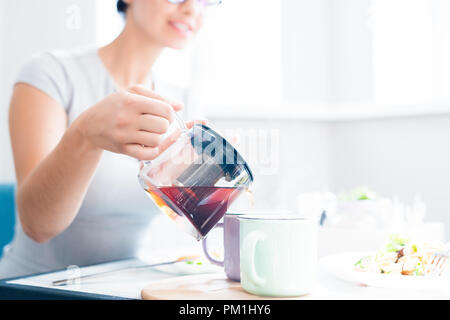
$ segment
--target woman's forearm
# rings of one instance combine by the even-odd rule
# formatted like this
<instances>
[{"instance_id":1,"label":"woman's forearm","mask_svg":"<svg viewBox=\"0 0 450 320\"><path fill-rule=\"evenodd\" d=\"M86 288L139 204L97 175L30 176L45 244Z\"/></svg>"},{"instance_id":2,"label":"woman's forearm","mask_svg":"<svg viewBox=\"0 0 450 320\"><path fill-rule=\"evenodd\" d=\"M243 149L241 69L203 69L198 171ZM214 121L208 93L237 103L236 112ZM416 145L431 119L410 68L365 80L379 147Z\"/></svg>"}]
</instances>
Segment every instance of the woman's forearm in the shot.
<instances>
[{"instance_id":1,"label":"woman's forearm","mask_svg":"<svg viewBox=\"0 0 450 320\"><path fill-rule=\"evenodd\" d=\"M25 233L37 242L45 242L65 230L75 218L102 154L103 150L92 145L85 139L77 126L76 121L67 130L56 147L29 175L18 188L17 195L17 207L21 223Z\"/></svg>"}]
</instances>

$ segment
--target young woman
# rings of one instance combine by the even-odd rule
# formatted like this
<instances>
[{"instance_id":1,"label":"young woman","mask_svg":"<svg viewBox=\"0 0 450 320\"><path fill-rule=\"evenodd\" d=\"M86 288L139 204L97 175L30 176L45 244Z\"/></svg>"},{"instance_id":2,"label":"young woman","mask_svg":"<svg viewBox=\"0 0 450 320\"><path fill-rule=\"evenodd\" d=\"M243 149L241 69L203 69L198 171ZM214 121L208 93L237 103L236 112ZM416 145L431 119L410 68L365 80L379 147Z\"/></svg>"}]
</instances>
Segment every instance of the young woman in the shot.
<instances>
[{"instance_id":1,"label":"young woman","mask_svg":"<svg viewBox=\"0 0 450 320\"><path fill-rule=\"evenodd\" d=\"M217 0L124 0L117 3L118 11L124 14L126 21L123 31L113 42L103 48L87 48L39 53L31 58L23 67L16 81L10 107L10 130L17 180L17 222L13 241L5 249L0 264L0 279L64 268L70 265L85 265L135 256L141 239L157 209L153 206L137 182L138 163L136 159L154 159L160 152L161 141L174 117L174 113L183 109L183 105L157 94L169 87L160 87L152 72L152 67L164 48L183 49L201 28L204 10L208 5L217 4Z\"/></svg>"}]
</instances>

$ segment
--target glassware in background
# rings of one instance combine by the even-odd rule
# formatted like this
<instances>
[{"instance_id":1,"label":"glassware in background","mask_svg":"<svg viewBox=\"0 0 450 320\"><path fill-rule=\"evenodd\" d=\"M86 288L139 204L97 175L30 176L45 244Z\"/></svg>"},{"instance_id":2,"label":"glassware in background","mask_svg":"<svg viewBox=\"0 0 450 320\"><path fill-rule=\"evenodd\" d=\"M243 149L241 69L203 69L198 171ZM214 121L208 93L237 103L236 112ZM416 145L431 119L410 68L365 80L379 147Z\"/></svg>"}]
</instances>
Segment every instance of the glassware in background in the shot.
<instances>
[{"instance_id":1,"label":"glassware in background","mask_svg":"<svg viewBox=\"0 0 450 320\"><path fill-rule=\"evenodd\" d=\"M311 192L307 193L302 193L297 196L297 210L299 215L305 218L310 219L317 222L321 226L325 224L327 219L334 217L336 212L337 198L333 193L329 192Z\"/></svg>"},{"instance_id":2,"label":"glassware in background","mask_svg":"<svg viewBox=\"0 0 450 320\"><path fill-rule=\"evenodd\" d=\"M426 204L418 195L410 205L401 201L396 197L384 197L377 194L368 188L364 187L358 187L336 196L331 193L307 193L301 194L297 197L298 213L302 216L315 219L320 226L319 231L319 255L350 251L374 251L392 234L399 234L418 241L433 242L441 242L445 241L444 223L437 221L426 221Z\"/></svg>"}]
</instances>

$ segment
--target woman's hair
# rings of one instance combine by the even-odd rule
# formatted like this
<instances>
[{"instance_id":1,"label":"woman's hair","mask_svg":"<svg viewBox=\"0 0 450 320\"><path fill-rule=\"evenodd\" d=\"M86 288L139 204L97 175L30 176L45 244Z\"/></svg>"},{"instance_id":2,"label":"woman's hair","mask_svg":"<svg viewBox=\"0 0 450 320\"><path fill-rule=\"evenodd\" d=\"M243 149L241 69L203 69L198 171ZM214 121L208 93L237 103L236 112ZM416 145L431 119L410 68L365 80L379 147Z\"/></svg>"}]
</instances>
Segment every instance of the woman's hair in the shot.
<instances>
[{"instance_id":1,"label":"woman's hair","mask_svg":"<svg viewBox=\"0 0 450 320\"><path fill-rule=\"evenodd\" d=\"M118 0L117 3L117 9L119 13L124 14L125 14L128 7L128 4L126 3L122 0Z\"/></svg>"}]
</instances>

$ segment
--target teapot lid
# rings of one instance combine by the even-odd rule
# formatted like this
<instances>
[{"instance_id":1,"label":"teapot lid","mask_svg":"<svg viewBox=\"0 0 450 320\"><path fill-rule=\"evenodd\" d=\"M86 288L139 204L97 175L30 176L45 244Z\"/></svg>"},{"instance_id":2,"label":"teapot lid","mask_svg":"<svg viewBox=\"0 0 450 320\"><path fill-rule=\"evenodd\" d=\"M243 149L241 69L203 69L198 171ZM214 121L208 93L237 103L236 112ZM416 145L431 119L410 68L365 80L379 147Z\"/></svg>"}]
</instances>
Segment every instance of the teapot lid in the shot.
<instances>
[{"instance_id":1,"label":"teapot lid","mask_svg":"<svg viewBox=\"0 0 450 320\"><path fill-rule=\"evenodd\" d=\"M193 134L191 138L191 143L198 154L202 154L204 161L208 161L209 158L213 158L215 165L219 166L228 180L232 180L238 176L242 171L242 169L246 170L251 181L253 181L253 175L247 163L232 144L230 143L218 133L209 127L203 124L195 124L193 128Z\"/></svg>"}]
</instances>

